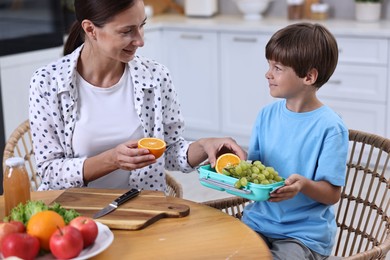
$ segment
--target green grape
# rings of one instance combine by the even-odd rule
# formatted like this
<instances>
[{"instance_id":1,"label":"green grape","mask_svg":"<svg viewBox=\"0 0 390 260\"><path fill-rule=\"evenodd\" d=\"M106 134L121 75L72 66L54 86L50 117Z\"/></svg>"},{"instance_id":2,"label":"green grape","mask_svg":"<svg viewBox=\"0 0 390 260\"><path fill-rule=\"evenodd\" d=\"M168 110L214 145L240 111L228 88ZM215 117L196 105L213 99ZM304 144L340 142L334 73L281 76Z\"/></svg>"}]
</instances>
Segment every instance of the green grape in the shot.
<instances>
[{"instance_id":1,"label":"green grape","mask_svg":"<svg viewBox=\"0 0 390 260\"><path fill-rule=\"evenodd\" d=\"M243 171L242 167L240 165L236 165L238 166L235 166L235 172L239 175L241 175Z\"/></svg>"},{"instance_id":2,"label":"green grape","mask_svg":"<svg viewBox=\"0 0 390 260\"><path fill-rule=\"evenodd\" d=\"M266 170L271 173L274 173L275 171L276 170L272 167L266 167Z\"/></svg>"},{"instance_id":3,"label":"green grape","mask_svg":"<svg viewBox=\"0 0 390 260\"><path fill-rule=\"evenodd\" d=\"M255 161L253 164L260 170L264 170L265 168L265 166L259 161Z\"/></svg>"},{"instance_id":4,"label":"green grape","mask_svg":"<svg viewBox=\"0 0 390 260\"><path fill-rule=\"evenodd\" d=\"M236 175L235 168L233 167L231 168L229 168L229 171L233 177L234 176Z\"/></svg>"},{"instance_id":5,"label":"green grape","mask_svg":"<svg viewBox=\"0 0 390 260\"><path fill-rule=\"evenodd\" d=\"M284 180L281 178L283 177L278 176L275 176L274 180L277 182Z\"/></svg>"},{"instance_id":6,"label":"green grape","mask_svg":"<svg viewBox=\"0 0 390 260\"><path fill-rule=\"evenodd\" d=\"M246 177L242 177L240 180L241 185L243 186L247 186L248 182L248 181Z\"/></svg>"},{"instance_id":7,"label":"green grape","mask_svg":"<svg viewBox=\"0 0 390 260\"><path fill-rule=\"evenodd\" d=\"M261 183L262 184L270 184L270 182L269 181L265 179L266 180L262 180Z\"/></svg>"},{"instance_id":8,"label":"green grape","mask_svg":"<svg viewBox=\"0 0 390 260\"><path fill-rule=\"evenodd\" d=\"M240 163L241 168L245 171L248 167L248 164L244 161L242 160Z\"/></svg>"},{"instance_id":9,"label":"green grape","mask_svg":"<svg viewBox=\"0 0 390 260\"><path fill-rule=\"evenodd\" d=\"M244 187L248 185L249 183L260 184L266 185L282 181L284 179L279 176L277 171L272 167L267 166L263 165L261 161L257 160L252 162L241 160L239 164L234 166L229 166L223 169L222 172L225 175L233 177L239 180L235 182L234 186L239 189Z\"/></svg>"},{"instance_id":10,"label":"green grape","mask_svg":"<svg viewBox=\"0 0 390 260\"><path fill-rule=\"evenodd\" d=\"M222 170L222 174L229 176L231 175L230 171L225 168L223 169Z\"/></svg>"},{"instance_id":11,"label":"green grape","mask_svg":"<svg viewBox=\"0 0 390 260\"><path fill-rule=\"evenodd\" d=\"M253 166L251 167L252 173L258 174L260 172L259 168L255 167L257 166Z\"/></svg>"},{"instance_id":12,"label":"green grape","mask_svg":"<svg viewBox=\"0 0 390 260\"><path fill-rule=\"evenodd\" d=\"M261 162L262 161L257 160L252 163L252 164L256 166L263 165Z\"/></svg>"}]
</instances>

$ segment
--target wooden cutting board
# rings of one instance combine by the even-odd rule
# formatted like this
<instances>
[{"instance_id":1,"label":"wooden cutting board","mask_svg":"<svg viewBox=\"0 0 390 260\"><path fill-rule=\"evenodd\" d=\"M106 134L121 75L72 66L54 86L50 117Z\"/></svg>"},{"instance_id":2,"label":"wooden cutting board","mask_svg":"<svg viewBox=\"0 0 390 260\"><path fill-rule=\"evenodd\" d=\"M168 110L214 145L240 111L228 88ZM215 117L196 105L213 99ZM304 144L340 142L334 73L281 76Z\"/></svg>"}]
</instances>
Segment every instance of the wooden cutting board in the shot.
<instances>
[{"instance_id":1,"label":"wooden cutting board","mask_svg":"<svg viewBox=\"0 0 390 260\"><path fill-rule=\"evenodd\" d=\"M155 191L142 191L139 195L120 206L114 211L96 220L112 229L139 230L157 221L162 218L173 218L184 217L188 215L190 211L189 206L181 204L172 203L168 201L164 193ZM63 192L54 202L58 202L63 207L67 209L74 209L84 216L92 217L93 215L125 192L127 190L94 189L84 188L72 188Z\"/></svg>"}]
</instances>

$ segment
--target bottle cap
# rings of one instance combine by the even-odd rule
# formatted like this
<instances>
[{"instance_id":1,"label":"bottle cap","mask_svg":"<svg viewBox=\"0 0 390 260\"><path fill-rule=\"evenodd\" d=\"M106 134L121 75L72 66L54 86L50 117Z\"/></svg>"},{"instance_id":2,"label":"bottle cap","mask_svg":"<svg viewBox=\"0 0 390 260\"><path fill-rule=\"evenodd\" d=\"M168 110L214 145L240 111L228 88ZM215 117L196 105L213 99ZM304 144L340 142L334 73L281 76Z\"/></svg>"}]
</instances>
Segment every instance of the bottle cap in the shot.
<instances>
[{"instance_id":1,"label":"bottle cap","mask_svg":"<svg viewBox=\"0 0 390 260\"><path fill-rule=\"evenodd\" d=\"M6 166L10 167L21 166L25 164L25 162L23 158L19 157L10 157L12 158L8 158L5 163L6 165Z\"/></svg>"},{"instance_id":2,"label":"bottle cap","mask_svg":"<svg viewBox=\"0 0 390 260\"><path fill-rule=\"evenodd\" d=\"M287 4L290 5L300 5L304 4L304 0L287 0Z\"/></svg>"},{"instance_id":3,"label":"bottle cap","mask_svg":"<svg viewBox=\"0 0 390 260\"><path fill-rule=\"evenodd\" d=\"M311 11L314 12L324 13L328 12L329 9L329 5L324 3L325 4L320 3L318 4L312 4L311 7Z\"/></svg>"}]
</instances>

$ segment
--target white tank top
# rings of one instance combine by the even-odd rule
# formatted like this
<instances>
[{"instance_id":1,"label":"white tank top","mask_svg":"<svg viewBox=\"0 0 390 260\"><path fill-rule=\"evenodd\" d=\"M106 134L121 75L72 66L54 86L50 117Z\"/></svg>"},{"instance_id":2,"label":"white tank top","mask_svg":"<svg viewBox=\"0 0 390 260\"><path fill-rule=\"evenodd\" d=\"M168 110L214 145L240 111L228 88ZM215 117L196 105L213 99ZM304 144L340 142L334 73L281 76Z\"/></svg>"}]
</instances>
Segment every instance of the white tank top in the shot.
<instances>
[{"instance_id":1,"label":"white tank top","mask_svg":"<svg viewBox=\"0 0 390 260\"><path fill-rule=\"evenodd\" d=\"M140 121L135 109L134 104L133 84L130 77L127 65L123 74L120 80L114 86L107 88L102 88L94 86L87 82L77 73L77 84L79 91L78 116L75 126L72 142L75 157L91 157L112 148L116 147L117 145L132 139L134 140L143 137L143 133ZM129 179L130 171L117 170L109 174L89 183L87 187L102 188L129 188Z\"/></svg>"}]
</instances>

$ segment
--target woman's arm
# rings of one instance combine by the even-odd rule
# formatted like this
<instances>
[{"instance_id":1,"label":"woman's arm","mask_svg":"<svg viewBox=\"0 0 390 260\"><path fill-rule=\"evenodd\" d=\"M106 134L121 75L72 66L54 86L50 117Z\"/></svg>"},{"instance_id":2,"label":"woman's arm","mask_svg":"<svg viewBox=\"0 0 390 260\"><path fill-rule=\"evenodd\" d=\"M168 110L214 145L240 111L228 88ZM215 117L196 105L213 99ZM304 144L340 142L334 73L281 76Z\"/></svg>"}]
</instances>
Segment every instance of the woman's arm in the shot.
<instances>
[{"instance_id":1,"label":"woman's arm","mask_svg":"<svg viewBox=\"0 0 390 260\"><path fill-rule=\"evenodd\" d=\"M66 139L68 118L66 109L64 110L62 105L70 100L60 93L59 95L58 84L50 65L38 70L33 76L30 83L29 104L29 117L36 163L37 167L37 174L41 177L42 182L38 190L59 189L64 189L72 187L79 187L83 186L82 166L84 162L84 158L72 158L69 153L70 149Z\"/></svg>"},{"instance_id":2,"label":"woman's arm","mask_svg":"<svg viewBox=\"0 0 390 260\"><path fill-rule=\"evenodd\" d=\"M233 153L239 156L242 160L246 160L247 156L246 152L236 143L236 141L231 138L202 138L195 142L191 143L188 149L187 156L188 154L188 163L193 167L198 165L206 160L210 163L212 167L214 167L218 156L224 153L229 152Z\"/></svg>"}]
</instances>

